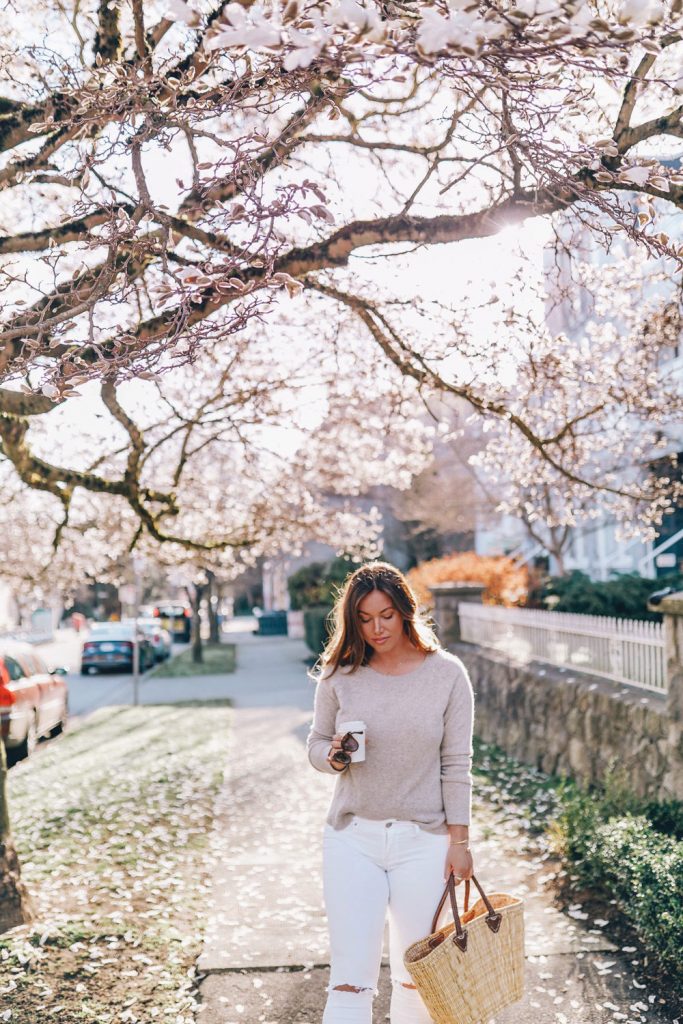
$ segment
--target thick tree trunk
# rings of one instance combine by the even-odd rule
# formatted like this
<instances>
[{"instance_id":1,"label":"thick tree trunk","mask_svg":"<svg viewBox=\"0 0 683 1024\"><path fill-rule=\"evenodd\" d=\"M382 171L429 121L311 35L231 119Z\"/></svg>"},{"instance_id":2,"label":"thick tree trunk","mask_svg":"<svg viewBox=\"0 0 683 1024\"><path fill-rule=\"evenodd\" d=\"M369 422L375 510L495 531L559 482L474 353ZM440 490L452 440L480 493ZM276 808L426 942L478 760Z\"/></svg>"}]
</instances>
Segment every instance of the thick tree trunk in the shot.
<instances>
[{"instance_id":1,"label":"thick tree trunk","mask_svg":"<svg viewBox=\"0 0 683 1024\"><path fill-rule=\"evenodd\" d=\"M29 895L21 880L19 860L11 837L7 791L7 766L4 744L0 738L0 934L16 926L30 922L34 916Z\"/></svg>"},{"instance_id":2,"label":"thick tree trunk","mask_svg":"<svg viewBox=\"0 0 683 1024\"><path fill-rule=\"evenodd\" d=\"M10 832L0 842L0 934L19 925L30 922L34 916L29 895L20 877L20 865Z\"/></svg>"}]
</instances>

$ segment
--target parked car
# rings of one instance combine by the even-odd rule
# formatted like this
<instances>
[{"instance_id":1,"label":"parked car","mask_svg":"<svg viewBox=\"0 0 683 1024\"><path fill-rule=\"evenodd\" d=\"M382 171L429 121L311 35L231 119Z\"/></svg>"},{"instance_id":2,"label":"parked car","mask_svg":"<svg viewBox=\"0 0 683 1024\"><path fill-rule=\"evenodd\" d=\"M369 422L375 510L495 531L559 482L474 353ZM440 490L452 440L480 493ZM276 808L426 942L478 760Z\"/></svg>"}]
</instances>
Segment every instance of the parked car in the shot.
<instances>
[{"instance_id":1,"label":"parked car","mask_svg":"<svg viewBox=\"0 0 683 1024\"><path fill-rule=\"evenodd\" d=\"M68 717L68 686L65 677L69 671L64 667L49 669L39 653L28 644L12 641L3 641L0 645L0 734L6 747L8 763L12 764L21 758L29 756L39 739L44 736L54 736L62 732L66 726Z\"/></svg>"},{"instance_id":2,"label":"parked car","mask_svg":"<svg viewBox=\"0 0 683 1024\"><path fill-rule=\"evenodd\" d=\"M143 631L148 637L152 645L156 662L161 662L166 660L171 657L173 640L169 631L161 625L159 618L139 618L138 623L139 629Z\"/></svg>"},{"instance_id":3,"label":"parked car","mask_svg":"<svg viewBox=\"0 0 683 1024\"><path fill-rule=\"evenodd\" d=\"M153 611L153 616L158 619L163 627L169 631L174 640L185 642L189 642L191 638L192 614L190 607L179 604L170 603L157 605Z\"/></svg>"},{"instance_id":4,"label":"parked car","mask_svg":"<svg viewBox=\"0 0 683 1024\"><path fill-rule=\"evenodd\" d=\"M134 666L134 651L136 640L139 646L139 670L144 672L155 663L155 655L149 638L139 627L137 634L133 623L125 622L98 622L93 624L90 634L83 642L81 657L81 674L92 674L102 671L124 670L132 673Z\"/></svg>"}]
</instances>

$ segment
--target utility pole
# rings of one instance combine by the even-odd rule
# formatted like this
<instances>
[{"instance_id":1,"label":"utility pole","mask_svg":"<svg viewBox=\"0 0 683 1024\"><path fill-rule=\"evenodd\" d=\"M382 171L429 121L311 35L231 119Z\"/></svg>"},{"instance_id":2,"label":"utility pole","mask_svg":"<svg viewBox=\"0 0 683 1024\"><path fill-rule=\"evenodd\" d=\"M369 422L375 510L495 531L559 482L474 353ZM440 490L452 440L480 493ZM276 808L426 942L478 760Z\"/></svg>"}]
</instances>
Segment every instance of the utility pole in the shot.
<instances>
[{"instance_id":1,"label":"utility pole","mask_svg":"<svg viewBox=\"0 0 683 1024\"><path fill-rule=\"evenodd\" d=\"M138 555L134 554L132 558L133 573L134 605L134 634L133 657L133 705L138 706L140 702L139 697L140 671L140 653L138 623L139 617L140 595L140 573L144 564L144 560Z\"/></svg>"}]
</instances>

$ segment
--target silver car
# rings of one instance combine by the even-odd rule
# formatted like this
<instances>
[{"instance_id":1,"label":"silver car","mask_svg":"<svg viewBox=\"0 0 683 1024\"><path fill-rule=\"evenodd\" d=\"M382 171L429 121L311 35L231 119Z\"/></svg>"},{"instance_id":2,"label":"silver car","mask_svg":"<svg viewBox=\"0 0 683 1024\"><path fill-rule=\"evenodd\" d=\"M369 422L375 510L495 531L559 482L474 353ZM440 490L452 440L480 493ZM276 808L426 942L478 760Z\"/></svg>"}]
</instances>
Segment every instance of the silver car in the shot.
<instances>
[{"instance_id":1,"label":"silver car","mask_svg":"<svg viewBox=\"0 0 683 1024\"><path fill-rule=\"evenodd\" d=\"M151 643L156 663L161 662L166 660L171 657L173 641L170 632L161 625L158 618L151 617L138 619L138 627L147 637Z\"/></svg>"}]
</instances>

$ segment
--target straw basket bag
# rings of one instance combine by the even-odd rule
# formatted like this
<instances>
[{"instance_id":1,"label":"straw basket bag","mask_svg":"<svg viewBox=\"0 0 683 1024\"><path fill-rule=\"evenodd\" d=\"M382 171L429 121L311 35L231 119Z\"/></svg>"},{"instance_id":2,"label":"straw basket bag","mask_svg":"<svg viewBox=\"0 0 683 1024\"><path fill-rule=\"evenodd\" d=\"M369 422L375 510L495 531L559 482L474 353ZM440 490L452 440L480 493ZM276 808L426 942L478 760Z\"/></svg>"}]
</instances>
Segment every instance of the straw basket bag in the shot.
<instances>
[{"instance_id":1,"label":"straw basket bag","mask_svg":"<svg viewBox=\"0 0 683 1024\"><path fill-rule=\"evenodd\" d=\"M523 994L524 940L523 901L519 897L495 892L488 898L476 878L472 877L481 897L469 910L469 880L465 890L465 911L461 918L458 912L454 879L451 874L435 914L430 935L410 946L404 954L404 962L435 1024L483 1024L504 1007L520 999ZM438 919L449 896L454 921L438 930Z\"/></svg>"}]
</instances>

